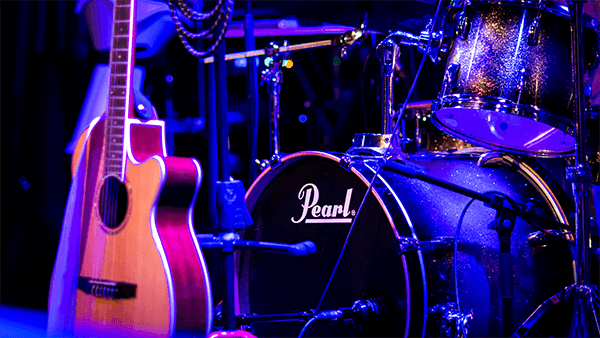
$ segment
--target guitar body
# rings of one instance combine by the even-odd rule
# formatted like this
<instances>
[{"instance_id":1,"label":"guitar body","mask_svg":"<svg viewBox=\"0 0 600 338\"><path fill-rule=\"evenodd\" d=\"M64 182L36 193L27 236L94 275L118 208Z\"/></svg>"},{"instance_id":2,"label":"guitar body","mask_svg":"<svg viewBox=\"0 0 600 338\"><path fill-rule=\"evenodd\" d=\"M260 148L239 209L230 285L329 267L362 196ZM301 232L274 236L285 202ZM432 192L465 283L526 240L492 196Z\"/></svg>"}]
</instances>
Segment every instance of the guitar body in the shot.
<instances>
[{"instance_id":1,"label":"guitar body","mask_svg":"<svg viewBox=\"0 0 600 338\"><path fill-rule=\"evenodd\" d=\"M164 148L164 122L157 120L143 122L132 118L127 121L124 134L125 164L123 181L101 170L107 165L104 137L106 119L101 120L82 135L73 159L85 173L80 252L80 265L74 331L75 336L172 336L176 330L192 330L202 334L210 331L212 304L207 269L191 223L193 206L201 180L201 169L196 159L167 157ZM108 184L114 185L111 189L105 190Z\"/></svg>"}]
</instances>

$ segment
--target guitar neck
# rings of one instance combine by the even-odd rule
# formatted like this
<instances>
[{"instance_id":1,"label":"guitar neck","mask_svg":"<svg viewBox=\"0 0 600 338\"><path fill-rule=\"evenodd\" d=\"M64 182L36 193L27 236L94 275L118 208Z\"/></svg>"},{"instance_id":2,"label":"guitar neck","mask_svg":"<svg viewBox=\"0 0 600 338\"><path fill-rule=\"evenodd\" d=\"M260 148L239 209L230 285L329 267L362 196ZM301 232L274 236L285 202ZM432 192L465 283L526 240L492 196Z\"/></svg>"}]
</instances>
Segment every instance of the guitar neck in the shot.
<instances>
[{"instance_id":1,"label":"guitar neck","mask_svg":"<svg viewBox=\"0 0 600 338\"><path fill-rule=\"evenodd\" d=\"M125 123L127 118L133 117L133 108L131 84L135 59L136 13L136 0L115 0L113 19L113 36L110 54L110 77L109 98L105 129L105 158L104 167L105 175L114 175L122 179L124 178L125 162Z\"/></svg>"}]
</instances>

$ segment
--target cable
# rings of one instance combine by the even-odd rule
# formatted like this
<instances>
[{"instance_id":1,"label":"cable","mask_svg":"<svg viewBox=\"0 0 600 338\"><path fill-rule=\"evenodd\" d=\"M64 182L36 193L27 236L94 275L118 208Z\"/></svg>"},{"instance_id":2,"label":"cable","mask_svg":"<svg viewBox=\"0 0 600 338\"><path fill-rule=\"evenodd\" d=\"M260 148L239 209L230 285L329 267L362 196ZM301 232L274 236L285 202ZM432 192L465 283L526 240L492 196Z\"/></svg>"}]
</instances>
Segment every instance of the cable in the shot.
<instances>
[{"instance_id":1,"label":"cable","mask_svg":"<svg viewBox=\"0 0 600 338\"><path fill-rule=\"evenodd\" d=\"M302 338L308 335L308 330L309 332L310 328L316 319L317 319L316 316L314 316L306 322L299 334L298 338Z\"/></svg>"},{"instance_id":2,"label":"cable","mask_svg":"<svg viewBox=\"0 0 600 338\"><path fill-rule=\"evenodd\" d=\"M465 215L467 211L470 206L475 200L473 197L465 206L463 209L458 222L455 235L454 246L454 265L453 263L454 273L455 295L457 307L458 312L461 313L460 299L459 295L458 286L458 267L457 269L458 263L458 247L460 232L463 220Z\"/></svg>"},{"instance_id":3,"label":"cable","mask_svg":"<svg viewBox=\"0 0 600 338\"><path fill-rule=\"evenodd\" d=\"M359 207L353 220L336 263L324 290L319 301L316 311L319 311L325 296L331 284L343 256L357 220L376 179L378 176L382 166L378 166L371 180ZM408 94L400 112L399 111L398 117L404 111L409 101L416 86L417 81L419 77L425 61L427 59L426 55L429 55L429 51L431 47L432 39L430 39L418 69ZM429 36L432 36L436 21L442 1L439 0L433 20L430 27ZM393 140L398 134L400 123L396 123L393 130L391 139ZM383 157L384 161L389 155L393 142L390 142ZM308 334L309 326L306 330L306 334Z\"/></svg>"}]
</instances>

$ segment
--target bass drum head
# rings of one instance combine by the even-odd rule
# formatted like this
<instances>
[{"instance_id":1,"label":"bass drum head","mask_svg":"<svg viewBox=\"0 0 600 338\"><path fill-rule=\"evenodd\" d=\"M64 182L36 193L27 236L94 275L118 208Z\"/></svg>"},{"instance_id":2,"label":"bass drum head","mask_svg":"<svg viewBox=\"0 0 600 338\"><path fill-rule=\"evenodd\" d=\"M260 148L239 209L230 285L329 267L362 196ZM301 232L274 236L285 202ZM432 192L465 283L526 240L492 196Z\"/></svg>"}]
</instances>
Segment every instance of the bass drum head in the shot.
<instances>
[{"instance_id":1,"label":"bass drum head","mask_svg":"<svg viewBox=\"0 0 600 338\"><path fill-rule=\"evenodd\" d=\"M419 181L382 171L358 216L356 214L376 167L376 158L354 157L350 171L341 164L341 155L318 152L305 152L285 156L280 167L264 171L247 192L246 202L255 223L243 233L244 239L284 243L295 243L311 239L317 246L316 253L302 257L297 257L245 250L238 254L240 312L264 315L301 312L316 308L327 285L353 220L357 217L343 256L319 309L326 310L351 307L354 301L362 299L379 299L385 313L358 326L349 321L315 321L309 336L391 336L395 337L440 336L440 317L434 309L455 301L452 247L429 252L411 251L399 255L396 242L404 237L426 241L439 236L454 236L460 213L468 201L467 197ZM458 249L458 283L463 313L473 309L473 319L469 324L469 336L502 336L502 317L498 271L499 246L497 233L487 227L494 218L494 211L476 200L470 207L463 222ZM413 156L406 164L426 173L480 192L491 190L501 191L521 203L531 202L544 216L565 219L556 197L547 184L530 168L509 157L499 160L499 167L479 167L471 156ZM572 260L568 245L550 242L535 246L528 244L527 236L536 230L518 218L512 236L514 329L518 327L541 303L573 282ZM252 332L258 336L298 336L304 322L253 323ZM541 326L558 333L571 320L562 320L563 313L549 311Z\"/></svg>"},{"instance_id":2,"label":"bass drum head","mask_svg":"<svg viewBox=\"0 0 600 338\"><path fill-rule=\"evenodd\" d=\"M247 206L254 220L254 226L247 229L244 238L283 243L294 243L311 239L317 246L316 253L302 257L295 257L262 252L244 251L241 256L240 302L242 313L251 312L261 314L292 313L316 308L343 245L350 226L367 188L367 184L357 172L344 170L339 163L339 157L323 153L298 153L285 158L282 166L274 170L269 169L257 180L247 194ZM398 255L395 246L396 232L374 195L370 194L360 214L361 222L356 224L337 272L321 305L322 310L350 307L355 300L383 295L395 313L395 320L388 321L389 325L369 328L368 334L374 336L404 336L407 322L404 307L409 285L403 256ZM311 336L355 336L357 332L353 324L346 320L333 323L315 322L310 331ZM294 322L253 325L257 336L298 336L304 323ZM319 218L313 215L314 206L303 218L303 206L308 202L309 207L317 199L315 206L320 206ZM419 269L418 263L414 268Z\"/></svg>"}]
</instances>

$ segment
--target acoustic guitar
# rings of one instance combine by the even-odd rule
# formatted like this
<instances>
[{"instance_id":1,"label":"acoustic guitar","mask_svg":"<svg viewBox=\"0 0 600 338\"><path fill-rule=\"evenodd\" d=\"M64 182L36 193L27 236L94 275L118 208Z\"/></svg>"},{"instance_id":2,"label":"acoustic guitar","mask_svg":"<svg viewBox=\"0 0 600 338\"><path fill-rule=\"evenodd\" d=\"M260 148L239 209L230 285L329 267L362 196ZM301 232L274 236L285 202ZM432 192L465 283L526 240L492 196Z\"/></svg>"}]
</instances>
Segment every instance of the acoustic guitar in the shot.
<instances>
[{"instance_id":1,"label":"acoustic guitar","mask_svg":"<svg viewBox=\"0 0 600 338\"><path fill-rule=\"evenodd\" d=\"M201 181L201 168L197 159L166 156L164 121L155 119L147 121L134 118L133 109L132 80L135 52L136 0L115 0L112 45L110 53L110 81L108 111L84 132L78 141L73 160L85 174L83 189L80 253L74 329L75 336L172 336L177 332L195 332L194 336L203 336L210 332L212 323L212 303L207 268L192 225L193 207Z\"/></svg>"}]
</instances>

